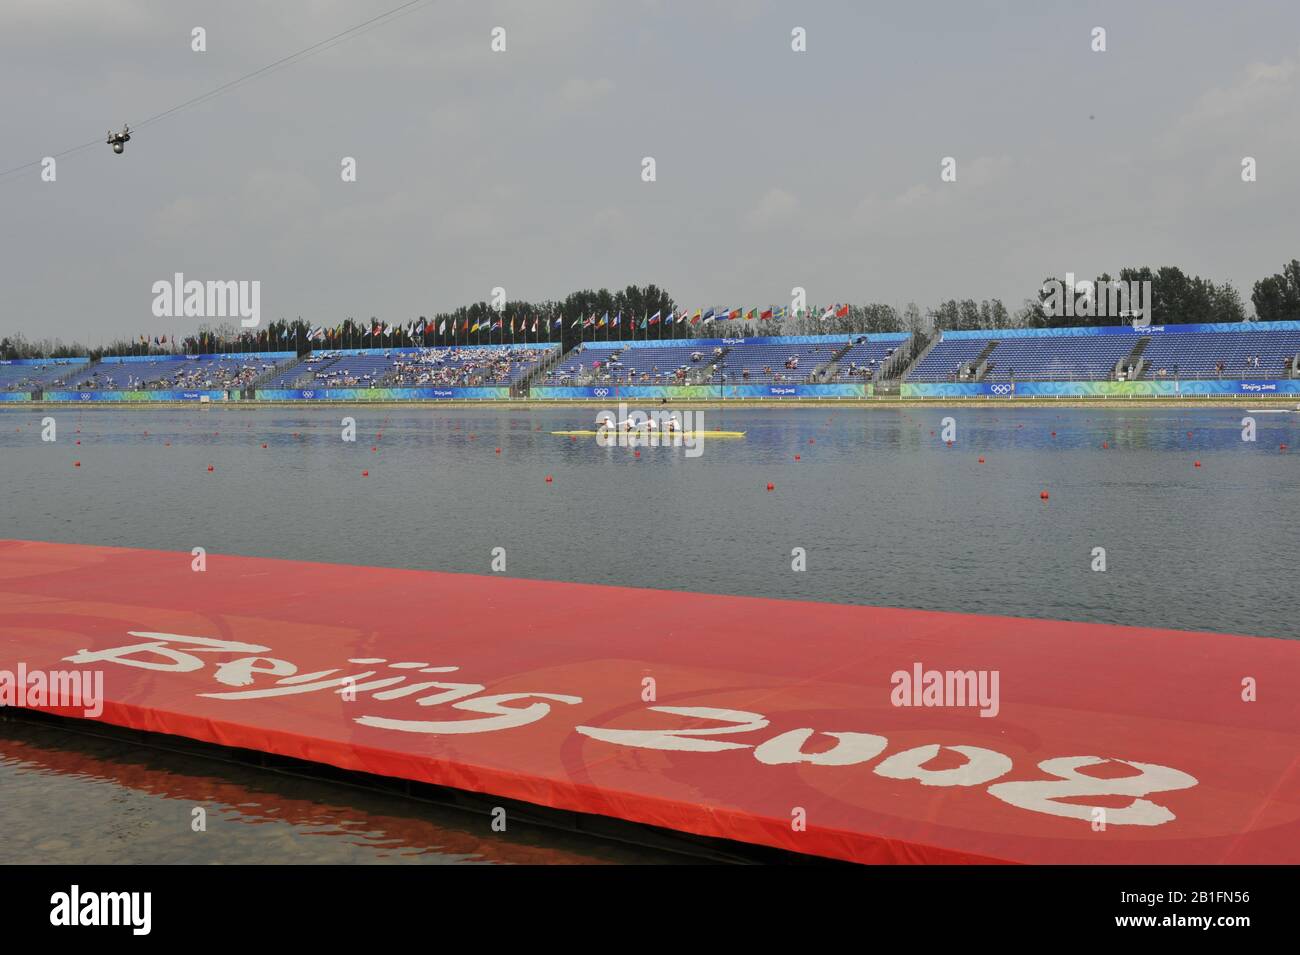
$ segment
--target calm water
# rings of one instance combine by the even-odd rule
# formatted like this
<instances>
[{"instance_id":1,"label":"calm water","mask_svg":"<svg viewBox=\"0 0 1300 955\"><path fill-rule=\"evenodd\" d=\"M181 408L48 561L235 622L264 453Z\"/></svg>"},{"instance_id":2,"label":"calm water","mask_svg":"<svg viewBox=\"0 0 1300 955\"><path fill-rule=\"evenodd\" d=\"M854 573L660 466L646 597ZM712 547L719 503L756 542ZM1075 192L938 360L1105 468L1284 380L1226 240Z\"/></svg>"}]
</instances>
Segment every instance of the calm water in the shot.
<instances>
[{"instance_id":1,"label":"calm water","mask_svg":"<svg viewBox=\"0 0 1300 955\"><path fill-rule=\"evenodd\" d=\"M1296 639L1294 579L1300 564L1300 414L1257 414L1258 441L1242 442L1242 409L768 409L703 411L704 427L745 430L745 440L706 442L699 458L671 448L602 448L548 432L590 426L594 409L190 409L0 411L0 537L213 552L487 574L492 548L505 547L511 576L1231 632ZM368 808L354 790L320 784L330 795L300 797L254 775L234 786L266 787L255 800L231 799L228 824L260 833L282 826L276 847L251 836L223 859L257 861L329 843L346 860L458 861L462 851L435 821L411 840L410 854L384 849L388 816L427 820L423 808ZM172 807L166 781L138 791L116 771L122 754L103 754L95 771L59 761L57 740L26 741L0 732L0 813L64 861L111 853L112 842L88 833L69 850L64 821L42 823L40 791L89 807L117 798L104 817L131 826L163 825ZM240 802L299 800L330 804L325 828L239 810ZM207 861L206 850L152 845L140 849L166 861ZM40 441L41 417L56 418L58 442ZM357 442L342 442L340 420L356 418ZM202 789L210 769L174 770ZM795 546L807 552L807 572L790 570ZM944 417L956 419L953 447L941 440ZM1106 550L1107 572L1090 569L1097 546ZM156 757L153 770L167 778L174 755ZM32 795L16 802L7 795L26 786Z\"/></svg>"}]
</instances>

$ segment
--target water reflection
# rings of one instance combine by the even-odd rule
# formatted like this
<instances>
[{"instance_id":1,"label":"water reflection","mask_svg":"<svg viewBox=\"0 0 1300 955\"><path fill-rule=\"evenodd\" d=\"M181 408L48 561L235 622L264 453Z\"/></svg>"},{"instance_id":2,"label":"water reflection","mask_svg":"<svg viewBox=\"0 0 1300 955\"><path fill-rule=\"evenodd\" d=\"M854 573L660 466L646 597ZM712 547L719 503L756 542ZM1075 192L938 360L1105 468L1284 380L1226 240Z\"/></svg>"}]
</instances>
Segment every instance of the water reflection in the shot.
<instances>
[{"instance_id":1,"label":"water reflection","mask_svg":"<svg viewBox=\"0 0 1300 955\"><path fill-rule=\"evenodd\" d=\"M510 821L506 833L492 833L489 817L376 792L173 752L144 748L127 742L72 733L50 725L7 719L0 722L0 850L0 863L34 862L68 864L126 863L491 864L655 863L688 861L679 855L607 842ZM193 831L194 808L206 812L206 832Z\"/></svg>"}]
</instances>

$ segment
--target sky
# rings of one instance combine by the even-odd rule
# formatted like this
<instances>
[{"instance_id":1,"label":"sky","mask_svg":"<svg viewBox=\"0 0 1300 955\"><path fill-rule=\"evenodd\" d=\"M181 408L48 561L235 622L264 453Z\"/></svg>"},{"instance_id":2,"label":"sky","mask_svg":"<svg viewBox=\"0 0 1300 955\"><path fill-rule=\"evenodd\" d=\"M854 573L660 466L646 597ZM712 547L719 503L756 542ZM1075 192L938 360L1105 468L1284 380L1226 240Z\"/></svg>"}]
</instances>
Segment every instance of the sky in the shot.
<instances>
[{"instance_id":1,"label":"sky","mask_svg":"<svg viewBox=\"0 0 1300 955\"><path fill-rule=\"evenodd\" d=\"M102 140L106 131L153 116L397 6L402 0L6 0L0 7L0 171L36 163L0 179L0 333L97 345L127 335L194 332L201 320L154 317L152 284L181 272L187 279L260 281L262 321L285 317L332 325L349 316L401 321L489 298L497 286L512 300L556 299L575 289L658 283L683 307L782 305L799 286L812 303L936 304L946 298L1000 298L1014 311L1048 275L1092 276L1126 266L1167 265L1236 285L1248 302L1252 284L1300 254L1300 2L1273 2L792 2L724 0L430 1L335 46L142 127L119 157ZM41 158L100 140L56 161L54 182L42 181ZM940 181L944 157L956 159L956 182ZM1255 158L1257 181L1242 182L1242 158ZM206 30L207 52L191 50L193 28ZM342 181L343 157L356 159L356 182ZM1093 51L1093 28L1106 29L1106 52ZM505 29L505 52L491 50L495 27ZM806 51L791 49L794 29L806 31ZM655 181L643 181L643 158L654 157Z\"/></svg>"}]
</instances>

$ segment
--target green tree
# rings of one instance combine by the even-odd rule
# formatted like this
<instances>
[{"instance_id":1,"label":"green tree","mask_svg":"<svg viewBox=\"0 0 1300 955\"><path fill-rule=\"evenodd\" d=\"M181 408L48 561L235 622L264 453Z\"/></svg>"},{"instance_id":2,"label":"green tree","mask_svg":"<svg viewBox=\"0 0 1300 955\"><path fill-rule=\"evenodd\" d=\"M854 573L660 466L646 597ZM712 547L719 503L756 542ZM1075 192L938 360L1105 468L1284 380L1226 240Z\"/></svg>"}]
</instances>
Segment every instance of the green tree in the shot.
<instances>
[{"instance_id":1,"label":"green tree","mask_svg":"<svg viewBox=\"0 0 1300 955\"><path fill-rule=\"evenodd\" d=\"M1257 281L1253 286L1252 297L1256 319L1260 321L1300 321L1300 260L1293 259L1284 267L1282 272Z\"/></svg>"}]
</instances>

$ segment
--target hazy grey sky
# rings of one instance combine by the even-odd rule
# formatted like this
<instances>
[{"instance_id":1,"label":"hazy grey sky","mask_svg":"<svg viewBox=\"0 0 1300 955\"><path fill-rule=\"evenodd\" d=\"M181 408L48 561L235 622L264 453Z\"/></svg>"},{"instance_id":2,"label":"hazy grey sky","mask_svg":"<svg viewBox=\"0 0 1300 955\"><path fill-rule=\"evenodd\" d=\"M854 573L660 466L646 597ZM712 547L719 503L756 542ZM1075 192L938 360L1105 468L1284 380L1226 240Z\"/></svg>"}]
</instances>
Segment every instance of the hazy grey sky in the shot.
<instances>
[{"instance_id":1,"label":"hazy grey sky","mask_svg":"<svg viewBox=\"0 0 1300 955\"><path fill-rule=\"evenodd\" d=\"M1251 283L1300 253L1300 2L777 3L762 0L435 2L407 16L141 130L120 157L102 143L59 161L56 183L42 183L38 167L0 180L1 331L98 343L120 335L190 332L198 322L153 318L151 284L180 270L187 278L261 280L263 321L286 315L333 324L350 314L401 320L485 298L499 285L514 299L556 298L575 288L659 282L685 307L784 303L797 284L816 302L934 303L946 297L1000 297L1013 309L1048 274L1092 275L1124 266L1173 264L1250 292ZM0 171L57 152L159 112L395 6L400 0L279 0L275 3L118 0L5 0L0 5ZM942 157L957 158L957 183L940 183ZM358 182L341 182L342 157L357 158ZM1242 157L1256 157L1258 182L1241 182ZM191 52L190 30L205 27L209 51ZM641 157L656 158L657 182L641 182ZM1094 26L1107 29L1107 53L1090 50ZM507 52L489 50L494 26L506 28ZM791 51L792 28L807 30L807 53Z\"/></svg>"}]
</instances>

